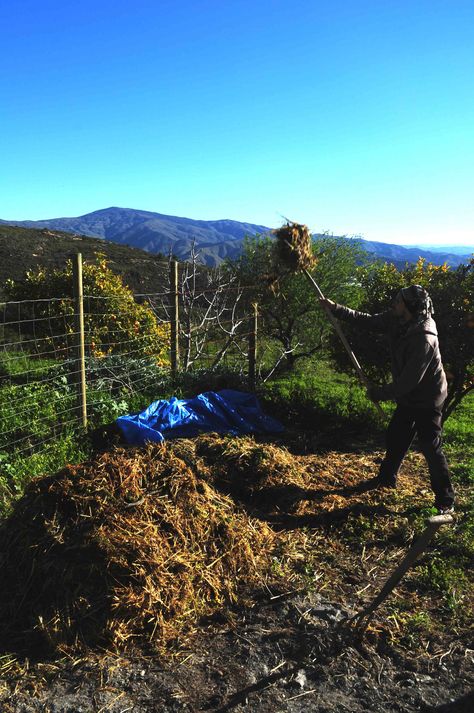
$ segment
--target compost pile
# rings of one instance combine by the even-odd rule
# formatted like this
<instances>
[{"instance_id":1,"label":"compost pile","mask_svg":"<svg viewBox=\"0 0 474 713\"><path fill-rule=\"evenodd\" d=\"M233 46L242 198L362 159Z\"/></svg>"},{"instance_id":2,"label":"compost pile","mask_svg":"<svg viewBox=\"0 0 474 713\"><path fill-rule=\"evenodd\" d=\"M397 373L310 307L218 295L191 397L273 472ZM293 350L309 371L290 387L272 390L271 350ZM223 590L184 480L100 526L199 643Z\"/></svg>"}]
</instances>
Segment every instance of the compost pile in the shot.
<instances>
[{"instance_id":1,"label":"compost pile","mask_svg":"<svg viewBox=\"0 0 474 713\"><path fill-rule=\"evenodd\" d=\"M231 500L213 489L165 445L154 444L144 449L116 450L88 463L67 467L55 476L34 480L0 532L3 584L0 596L0 622L2 638L16 648L56 653L89 645L102 645L122 650L137 646L161 650L191 629L200 616L211 613L259 585L269 569L274 535L267 525L253 521L243 512L237 512Z\"/></svg>"},{"instance_id":2,"label":"compost pile","mask_svg":"<svg viewBox=\"0 0 474 713\"><path fill-rule=\"evenodd\" d=\"M234 604L250 603L259 590L298 585L298 577L310 561L343 597L344 566L330 566L330 555L339 561L342 544L334 537L324 537L324 530L347 523L360 513L377 514L381 527L405 529L396 519L397 503L392 495L391 513L387 509L388 496L377 492L367 493L358 486L376 471L373 457L335 452L308 457L293 455L284 448L247 437L236 438L213 434L140 448L116 449L82 465L69 466L54 476L34 480L0 531L0 546L3 584L0 594L0 634L10 650L52 655L98 646L119 651L133 650L169 652L183 646L204 617L227 610ZM404 494L422 501L428 491L419 478L412 478L404 489ZM358 554L349 542L346 559L348 570L358 566Z\"/></svg>"}]
</instances>

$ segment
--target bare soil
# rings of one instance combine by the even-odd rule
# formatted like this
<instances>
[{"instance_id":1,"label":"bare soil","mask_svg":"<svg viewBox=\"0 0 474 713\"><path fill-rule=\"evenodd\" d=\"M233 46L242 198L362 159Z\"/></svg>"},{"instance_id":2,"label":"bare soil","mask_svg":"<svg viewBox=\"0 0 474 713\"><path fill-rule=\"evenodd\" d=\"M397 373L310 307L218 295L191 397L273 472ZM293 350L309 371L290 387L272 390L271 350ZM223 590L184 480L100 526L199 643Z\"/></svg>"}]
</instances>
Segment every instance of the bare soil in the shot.
<instances>
[{"instance_id":1,"label":"bare soil","mask_svg":"<svg viewBox=\"0 0 474 713\"><path fill-rule=\"evenodd\" d=\"M38 663L0 680L0 700L4 713L123 713L149 713L249 711L257 713L300 713L315 711L320 713L361 712L411 713L416 711L431 712L472 713L474 677L473 654L461 641L450 641L447 649L434 642L430 654L412 656L380 640L374 646L365 636L362 640L348 627L340 624L350 612L316 594L311 596L293 595L259 601L253 608L233 612L231 619L204 623L189 649L177 661L165 663L152 657L124 657L91 655L88 659Z\"/></svg>"}]
</instances>

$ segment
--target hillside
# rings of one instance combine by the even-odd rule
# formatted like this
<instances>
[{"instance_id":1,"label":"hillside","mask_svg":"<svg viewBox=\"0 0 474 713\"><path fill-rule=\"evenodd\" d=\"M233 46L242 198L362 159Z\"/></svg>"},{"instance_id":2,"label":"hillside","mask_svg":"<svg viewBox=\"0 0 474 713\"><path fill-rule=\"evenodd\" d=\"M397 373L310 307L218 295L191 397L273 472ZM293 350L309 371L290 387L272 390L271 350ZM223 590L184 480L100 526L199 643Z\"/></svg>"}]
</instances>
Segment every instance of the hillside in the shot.
<instances>
[{"instance_id":1,"label":"hillside","mask_svg":"<svg viewBox=\"0 0 474 713\"><path fill-rule=\"evenodd\" d=\"M63 266L68 258L80 251L85 259L92 259L97 252L105 253L113 270L121 275L134 292L154 292L163 290L163 274L167 269L167 261L163 255L154 255L141 250L124 245L117 245L108 241L64 232L26 228L4 225L0 225L0 298L4 297L3 286L7 278L19 279L24 275L25 271L40 265Z\"/></svg>"},{"instance_id":2,"label":"hillside","mask_svg":"<svg viewBox=\"0 0 474 713\"><path fill-rule=\"evenodd\" d=\"M244 237L259 234L269 234L272 229L266 226L231 220L206 221L166 215L147 211L113 207L92 212L79 217L50 219L38 221L8 221L9 224L29 228L46 229L90 236L121 245L128 245L152 253L168 254L171 248L174 254L181 260L187 260L194 242L200 254L200 261L209 266L219 265L225 258L235 258L240 253ZM416 262L420 256L435 264L446 263L452 267L466 261L469 247L464 255L459 252L459 248L452 252L447 248L443 251L430 248L409 247L358 239L365 250L381 259L391 261L401 268L406 262ZM0 220L0 225L8 223ZM316 239L320 236L315 234Z\"/></svg>"},{"instance_id":3,"label":"hillside","mask_svg":"<svg viewBox=\"0 0 474 713\"><path fill-rule=\"evenodd\" d=\"M122 245L128 245L152 253L168 254L171 248L174 254L181 259L188 259L194 241L199 248L202 262L210 266L217 265L227 257L235 257L240 251L244 236L267 232L271 229L264 226L230 220L206 221L164 215L147 211L111 207L75 218L61 218L38 221L8 221L13 225L32 228L45 228L56 231L70 232L99 238Z\"/></svg>"},{"instance_id":4,"label":"hillside","mask_svg":"<svg viewBox=\"0 0 474 713\"><path fill-rule=\"evenodd\" d=\"M456 266L467 261L469 254L469 247L464 247L465 253L438 250L433 247L428 248L426 247L421 248L416 246L410 247L390 244L362 239L357 239L360 243L363 249L381 259L392 262L402 268L406 262L415 262L421 257L425 258L427 261L437 265L445 263L452 267ZM471 252L474 252L473 247Z\"/></svg>"}]
</instances>

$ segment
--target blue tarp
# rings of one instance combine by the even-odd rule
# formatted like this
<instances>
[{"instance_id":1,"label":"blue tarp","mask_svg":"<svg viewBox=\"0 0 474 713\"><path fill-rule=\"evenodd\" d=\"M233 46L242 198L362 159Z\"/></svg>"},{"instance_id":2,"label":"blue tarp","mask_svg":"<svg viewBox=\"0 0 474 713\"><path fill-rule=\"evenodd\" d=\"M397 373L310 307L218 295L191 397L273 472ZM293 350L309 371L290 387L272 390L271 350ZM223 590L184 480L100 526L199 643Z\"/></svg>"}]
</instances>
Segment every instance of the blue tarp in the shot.
<instances>
[{"instance_id":1,"label":"blue tarp","mask_svg":"<svg viewBox=\"0 0 474 713\"><path fill-rule=\"evenodd\" d=\"M280 432L284 430L282 424L275 419L264 414L254 394L231 390L222 390L218 392L209 391L190 399L178 399L174 396L169 400L159 400L154 402L145 410L139 413L119 417L116 422L128 444L142 445L147 441L161 442L166 439L181 437L192 437L205 432L228 433L236 435L242 435L254 433L263 433Z\"/></svg>"}]
</instances>

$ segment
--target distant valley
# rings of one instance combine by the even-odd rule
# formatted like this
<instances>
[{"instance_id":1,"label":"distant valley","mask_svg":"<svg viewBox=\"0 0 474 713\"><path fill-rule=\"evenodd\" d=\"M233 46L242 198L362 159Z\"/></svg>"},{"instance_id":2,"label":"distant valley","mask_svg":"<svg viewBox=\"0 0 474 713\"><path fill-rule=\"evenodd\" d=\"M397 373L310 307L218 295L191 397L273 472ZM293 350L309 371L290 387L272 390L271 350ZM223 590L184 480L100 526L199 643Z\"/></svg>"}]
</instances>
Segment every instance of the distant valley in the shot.
<instances>
[{"instance_id":1,"label":"distant valley","mask_svg":"<svg viewBox=\"0 0 474 713\"><path fill-rule=\"evenodd\" d=\"M197 220L126 208L112 207L93 212L79 217L65 218L55 218L37 221L0 220L0 224L19 226L32 229L46 229L96 238L124 246L138 248L152 254L168 255L171 251L180 261L188 259L194 242L199 255L199 261L209 266L216 266L227 258L235 258L240 253L245 236L253 236L259 234L270 234L272 229L266 226L224 219L216 221ZM443 250L433 246L429 248L402 246L357 239L365 250L381 259L393 262L399 267L408 262L415 262L420 256L436 264L448 263L452 267L464 262L473 250L466 246L464 255L460 245L451 251L447 248Z\"/></svg>"}]
</instances>

